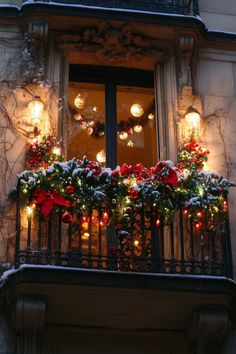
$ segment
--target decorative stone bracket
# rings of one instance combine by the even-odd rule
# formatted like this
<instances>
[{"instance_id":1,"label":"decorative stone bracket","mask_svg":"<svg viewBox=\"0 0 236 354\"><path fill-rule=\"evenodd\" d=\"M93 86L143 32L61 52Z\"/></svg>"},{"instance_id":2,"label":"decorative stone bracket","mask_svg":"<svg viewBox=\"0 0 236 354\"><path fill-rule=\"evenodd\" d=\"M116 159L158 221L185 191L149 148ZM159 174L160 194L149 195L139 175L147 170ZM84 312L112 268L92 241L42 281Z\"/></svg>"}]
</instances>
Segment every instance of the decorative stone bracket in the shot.
<instances>
[{"instance_id":1,"label":"decorative stone bracket","mask_svg":"<svg viewBox=\"0 0 236 354\"><path fill-rule=\"evenodd\" d=\"M46 48L48 37L48 24L46 21L38 20L33 20L27 24L28 26L25 32L25 46L23 52L23 71L22 76L29 80L42 79L45 73L45 68Z\"/></svg>"},{"instance_id":2,"label":"decorative stone bracket","mask_svg":"<svg viewBox=\"0 0 236 354\"><path fill-rule=\"evenodd\" d=\"M17 350L17 354L40 354L41 352L40 333L43 331L45 323L46 308L46 304L45 300L37 297L30 296L26 296L26 295L18 298L17 299L15 307L15 311L13 321L13 325L17 334L17 340L16 344Z\"/></svg>"},{"instance_id":3,"label":"decorative stone bracket","mask_svg":"<svg viewBox=\"0 0 236 354\"><path fill-rule=\"evenodd\" d=\"M223 309L205 309L203 310L195 311L192 317L191 323L189 328L188 333L190 348L190 354L221 354L221 348L224 340L230 328L230 320L227 311Z\"/></svg>"},{"instance_id":4,"label":"decorative stone bracket","mask_svg":"<svg viewBox=\"0 0 236 354\"><path fill-rule=\"evenodd\" d=\"M193 61L194 43L194 39L192 36L188 35L182 35L179 40L178 57L179 61L178 62L178 69L177 73L179 90L182 94L186 87L189 91L190 87L193 91Z\"/></svg>"}]
</instances>

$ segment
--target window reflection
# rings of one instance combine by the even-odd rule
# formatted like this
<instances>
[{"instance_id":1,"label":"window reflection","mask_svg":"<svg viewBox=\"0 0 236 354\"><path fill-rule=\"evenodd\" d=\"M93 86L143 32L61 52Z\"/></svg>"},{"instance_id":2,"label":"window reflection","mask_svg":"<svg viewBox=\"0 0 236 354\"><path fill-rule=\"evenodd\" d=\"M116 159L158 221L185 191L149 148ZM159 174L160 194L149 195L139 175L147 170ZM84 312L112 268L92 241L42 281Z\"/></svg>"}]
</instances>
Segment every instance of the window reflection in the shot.
<instances>
[{"instance_id":1,"label":"window reflection","mask_svg":"<svg viewBox=\"0 0 236 354\"><path fill-rule=\"evenodd\" d=\"M122 164L126 162L132 164L136 164L141 162L148 166L151 166L155 164L157 159L156 134L156 128L154 110L154 90L149 88L118 86L117 89L117 122L118 134L117 138L118 150L118 163Z\"/></svg>"},{"instance_id":2,"label":"window reflection","mask_svg":"<svg viewBox=\"0 0 236 354\"><path fill-rule=\"evenodd\" d=\"M116 109L117 117L117 123L113 130L113 138L117 140L118 162L120 165L124 163L135 164L142 162L144 165L149 166L155 165L157 158L156 131L156 123L154 107L154 90L149 88L126 86L116 86L116 99L117 105ZM68 92L68 101L71 114L69 118L68 131L68 158L76 157L81 159L85 154L89 160L96 160L101 163L105 164L106 160L105 141L105 106L112 103L106 102L105 91L105 84L70 82ZM107 120L112 117L106 117Z\"/></svg>"},{"instance_id":3,"label":"window reflection","mask_svg":"<svg viewBox=\"0 0 236 354\"><path fill-rule=\"evenodd\" d=\"M100 162L105 162L105 90L104 85L100 84L84 83L72 83L71 81L68 91L68 99L71 115L68 126L68 146L67 150L68 158L74 158L72 157L82 158L85 154L89 160L93 160L100 159Z\"/></svg>"}]
</instances>

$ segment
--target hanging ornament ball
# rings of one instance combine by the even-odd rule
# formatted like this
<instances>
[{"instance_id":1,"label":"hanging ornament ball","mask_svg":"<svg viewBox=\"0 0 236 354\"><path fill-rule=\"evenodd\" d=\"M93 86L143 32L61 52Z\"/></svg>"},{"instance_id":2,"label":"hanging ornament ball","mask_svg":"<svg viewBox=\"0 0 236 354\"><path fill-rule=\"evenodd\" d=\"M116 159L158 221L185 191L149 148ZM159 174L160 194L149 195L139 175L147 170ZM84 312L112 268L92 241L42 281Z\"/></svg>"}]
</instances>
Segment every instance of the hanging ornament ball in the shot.
<instances>
[{"instance_id":1,"label":"hanging ornament ball","mask_svg":"<svg viewBox=\"0 0 236 354\"><path fill-rule=\"evenodd\" d=\"M74 120L77 121L81 121L82 119L82 118L81 114L78 113L74 115Z\"/></svg>"},{"instance_id":2,"label":"hanging ornament ball","mask_svg":"<svg viewBox=\"0 0 236 354\"><path fill-rule=\"evenodd\" d=\"M67 194L73 194L75 190L75 187L71 185L70 185L66 187L66 190Z\"/></svg>"},{"instance_id":3,"label":"hanging ornament ball","mask_svg":"<svg viewBox=\"0 0 236 354\"><path fill-rule=\"evenodd\" d=\"M85 105L85 99L82 97L80 93L79 93L74 100L74 102L75 106L79 109L83 109Z\"/></svg>"},{"instance_id":4,"label":"hanging ornament ball","mask_svg":"<svg viewBox=\"0 0 236 354\"><path fill-rule=\"evenodd\" d=\"M154 120L154 118L155 118L153 113L149 113L151 114L148 114L148 119L150 120Z\"/></svg>"},{"instance_id":5,"label":"hanging ornament ball","mask_svg":"<svg viewBox=\"0 0 236 354\"><path fill-rule=\"evenodd\" d=\"M67 223L71 223L73 218L72 214L70 212L66 211L62 214L61 218L62 222Z\"/></svg>"},{"instance_id":6,"label":"hanging ornament ball","mask_svg":"<svg viewBox=\"0 0 236 354\"><path fill-rule=\"evenodd\" d=\"M136 133L138 133L142 132L143 128L142 129L142 125L138 124L133 127L133 128Z\"/></svg>"},{"instance_id":7,"label":"hanging ornament ball","mask_svg":"<svg viewBox=\"0 0 236 354\"><path fill-rule=\"evenodd\" d=\"M135 103L131 106L130 111L130 113L135 117L140 117L144 114L144 110L141 104L137 103Z\"/></svg>"},{"instance_id":8,"label":"hanging ornament ball","mask_svg":"<svg viewBox=\"0 0 236 354\"><path fill-rule=\"evenodd\" d=\"M128 133L124 131L123 131L119 133L119 138L122 140L126 140L128 137Z\"/></svg>"},{"instance_id":9,"label":"hanging ornament ball","mask_svg":"<svg viewBox=\"0 0 236 354\"><path fill-rule=\"evenodd\" d=\"M129 140L127 144L127 146L132 148L134 145L133 141L131 140Z\"/></svg>"}]
</instances>

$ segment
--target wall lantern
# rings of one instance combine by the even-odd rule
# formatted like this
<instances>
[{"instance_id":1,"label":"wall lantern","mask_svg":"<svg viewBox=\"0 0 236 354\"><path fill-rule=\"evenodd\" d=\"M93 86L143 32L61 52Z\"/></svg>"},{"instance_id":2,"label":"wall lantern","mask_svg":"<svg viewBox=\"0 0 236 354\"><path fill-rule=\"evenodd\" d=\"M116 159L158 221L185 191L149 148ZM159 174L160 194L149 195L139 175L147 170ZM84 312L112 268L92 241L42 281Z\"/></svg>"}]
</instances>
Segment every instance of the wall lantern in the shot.
<instances>
[{"instance_id":1,"label":"wall lantern","mask_svg":"<svg viewBox=\"0 0 236 354\"><path fill-rule=\"evenodd\" d=\"M43 111L44 105L39 96L34 96L32 100L28 103L28 107L29 113L31 117L31 121L34 126L36 126L40 124L42 111Z\"/></svg>"},{"instance_id":2,"label":"wall lantern","mask_svg":"<svg viewBox=\"0 0 236 354\"><path fill-rule=\"evenodd\" d=\"M195 130L199 130L200 128L200 122L201 118L200 114L196 109L191 106L187 109L185 116L186 121L190 124L192 129Z\"/></svg>"}]
</instances>

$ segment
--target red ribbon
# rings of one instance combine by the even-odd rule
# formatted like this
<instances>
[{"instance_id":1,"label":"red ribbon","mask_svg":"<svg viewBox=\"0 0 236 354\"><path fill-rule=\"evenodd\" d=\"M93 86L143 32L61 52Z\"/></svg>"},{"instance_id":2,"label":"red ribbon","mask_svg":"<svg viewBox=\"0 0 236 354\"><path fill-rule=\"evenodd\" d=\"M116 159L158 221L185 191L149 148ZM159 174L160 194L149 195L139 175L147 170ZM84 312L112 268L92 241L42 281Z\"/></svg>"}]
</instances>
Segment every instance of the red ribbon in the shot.
<instances>
[{"instance_id":1,"label":"red ribbon","mask_svg":"<svg viewBox=\"0 0 236 354\"><path fill-rule=\"evenodd\" d=\"M72 204L59 194L56 190L52 192L51 191L40 188L39 188L34 191L35 204L40 205L41 205L41 212L44 216L46 218L50 213L52 209L54 204L60 205L61 206L70 207L71 205Z\"/></svg>"}]
</instances>

